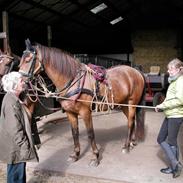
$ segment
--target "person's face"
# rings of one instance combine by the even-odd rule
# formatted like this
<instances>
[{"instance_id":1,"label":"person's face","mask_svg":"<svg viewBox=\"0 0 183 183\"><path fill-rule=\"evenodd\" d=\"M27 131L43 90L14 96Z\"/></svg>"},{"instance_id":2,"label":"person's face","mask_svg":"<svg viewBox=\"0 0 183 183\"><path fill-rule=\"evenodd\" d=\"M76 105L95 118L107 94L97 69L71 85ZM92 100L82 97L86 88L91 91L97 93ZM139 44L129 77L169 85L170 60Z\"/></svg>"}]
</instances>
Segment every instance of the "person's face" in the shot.
<instances>
[{"instance_id":1,"label":"person's face","mask_svg":"<svg viewBox=\"0 0 183 183\"><path fill-rule=\"evenodd\" d=\"M25 86L25 83L21 77L21 80L20 78L16 89L18 93L20 93L24 90Z\"/></svg>"},{"instance_id":2,"label":"person's face","mask_svg":"<svg viewBox=\"0 0 183 183\"><path fill-rule=\"evenodd\" d=\"M169 76L175 76L180 70L181 69L174 67L176 66L169 66L168 69Z\"/></svg>"}]
</instances>

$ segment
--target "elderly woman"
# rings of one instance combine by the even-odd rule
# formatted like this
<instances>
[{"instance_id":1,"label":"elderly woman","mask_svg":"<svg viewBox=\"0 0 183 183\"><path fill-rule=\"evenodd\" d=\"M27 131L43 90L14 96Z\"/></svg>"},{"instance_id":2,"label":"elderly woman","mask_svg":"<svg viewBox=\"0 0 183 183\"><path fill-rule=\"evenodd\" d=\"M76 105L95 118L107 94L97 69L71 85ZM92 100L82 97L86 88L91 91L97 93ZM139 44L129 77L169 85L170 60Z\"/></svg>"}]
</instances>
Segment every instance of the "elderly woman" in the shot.
<instances>
[{"instance_id":1,"label":"elderly woman","mask_svg":"<svg viewBox=\"0 0 183 183\"><path fill-rule=\"evenodd\" d=\"M168 80L170 84L168 88L165 100L161 104L156 106L155 110L157 113L159 109L164 111L165 117L160 130L159 133L157 140L160 145L164 151L169 161L170 165L169 167L159 170L163 173L168 174L172 173L173 174L173 178L180 176L183 167L181 163L179 161L179 150L177 142L177 138L180 127L183 122L183 62L182 62L178 59L174 59L168 63L168 70L169 76Z\"/></svg>"},{"instance_id":2,"label":"elderly woman","mask_svg":"<svg viewBox=\"0 0 183 183\"><path fill-rule=\"evenodd\" d=\"M3 89L7 92L3 99L1 111L0 134L0 160L8 164L7 167L7 183L26 183L26 161L38 161L37 153L32 140L30 124L26 111L20 101L19 97L21 93L24 89L25 84L20 73L16 72L11 72L10 74L4 75L2 79Z\"/></svg>"}]
</instances>

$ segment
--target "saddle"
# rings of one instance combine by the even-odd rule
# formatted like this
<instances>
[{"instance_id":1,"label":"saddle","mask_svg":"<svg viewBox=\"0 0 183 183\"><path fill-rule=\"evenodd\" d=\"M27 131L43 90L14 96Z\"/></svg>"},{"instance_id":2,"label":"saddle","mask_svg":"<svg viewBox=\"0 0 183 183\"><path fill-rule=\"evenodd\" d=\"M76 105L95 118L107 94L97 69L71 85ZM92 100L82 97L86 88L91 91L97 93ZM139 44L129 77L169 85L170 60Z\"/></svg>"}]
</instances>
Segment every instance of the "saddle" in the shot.
<instances>
[{"instance_id":1,"label":"saddle","mask_svg":"<svg viewBox=\"0 0 183 183\"><path fill-rule=\"evenodd\" d=\"M92 64L88 64L88 66L92 71L93 69L93 76L96 80L100 82L104 82L106 85L106 70L103 66L99 66Z\"/></svg>"}]
</instances>

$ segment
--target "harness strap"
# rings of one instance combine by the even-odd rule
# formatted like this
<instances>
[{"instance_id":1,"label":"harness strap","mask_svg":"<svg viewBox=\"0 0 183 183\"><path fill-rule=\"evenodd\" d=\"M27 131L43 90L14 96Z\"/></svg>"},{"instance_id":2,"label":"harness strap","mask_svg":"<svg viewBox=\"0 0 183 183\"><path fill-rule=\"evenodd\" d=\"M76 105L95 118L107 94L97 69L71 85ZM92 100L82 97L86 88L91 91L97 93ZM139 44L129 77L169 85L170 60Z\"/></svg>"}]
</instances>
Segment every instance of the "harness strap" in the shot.
<instances>
[{"instance_id":1,"label":"harness strap","mask_svg":"<svg viewBox=\"0 0 183 183\"><path fill-rule=\"evenodd\" d=\"M68 98L77 94L87 94L93 97L93 91L90 90L85 88L78 88L74 90L69 92L65 95L63 96L67 98Z\"/></svg>"}]
</instances>

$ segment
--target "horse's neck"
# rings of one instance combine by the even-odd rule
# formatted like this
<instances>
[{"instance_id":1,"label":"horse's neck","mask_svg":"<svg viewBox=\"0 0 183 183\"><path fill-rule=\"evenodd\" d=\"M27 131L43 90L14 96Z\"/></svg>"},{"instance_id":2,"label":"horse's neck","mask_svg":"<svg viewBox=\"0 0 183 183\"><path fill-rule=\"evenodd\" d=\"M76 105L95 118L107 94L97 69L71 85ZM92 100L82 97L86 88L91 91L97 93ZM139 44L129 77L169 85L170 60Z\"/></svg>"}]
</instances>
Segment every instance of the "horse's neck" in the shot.
<instances>
[{"instance_id":1,"label":"horse's neck","mask_svg":"<svg viewBox=\"0 0 183 183\"><path fill-rule=\"evenodd\" d=\"M45 68L45 71L50 80L51 80L57 89L62 89L66 84L67 83L68 83L70 79L65 76L64 75L57 72L52 68Z\"/></svg>"}]
</instances>

